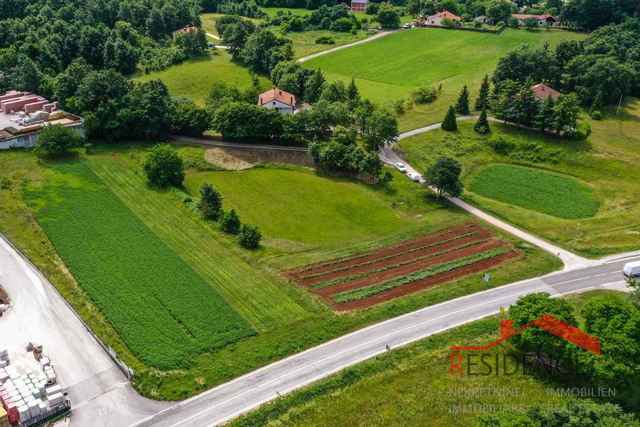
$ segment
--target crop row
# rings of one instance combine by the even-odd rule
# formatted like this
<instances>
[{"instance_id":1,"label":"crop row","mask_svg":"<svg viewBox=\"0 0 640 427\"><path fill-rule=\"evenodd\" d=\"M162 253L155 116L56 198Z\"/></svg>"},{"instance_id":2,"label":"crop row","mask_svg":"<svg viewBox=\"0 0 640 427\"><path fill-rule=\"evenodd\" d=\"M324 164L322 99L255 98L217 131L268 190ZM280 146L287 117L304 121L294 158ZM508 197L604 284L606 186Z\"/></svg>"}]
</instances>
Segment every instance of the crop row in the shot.
<instances>
[{"instance_id":1,"label":"crop row","mask_svg":"<svg viewBox=\"0 0 640 427\"><path fill-rule=\"evenodd\" d=\"M331 297L337 303L343 303L363 299L391 289L440 274L441 274L501 255L509 251L506 247L501 247L478 254L430 267L378 284L359 289L354 290L341 293Z\"/></svg>"},{"instance_id":2,"label":"crop row","mask_svg":"<svg viewBox=\"0 0 640 427\"><path fill-rule=\"evenodd\" d=\"M303 276L302 279L308 279L352 269L358 267L365 266L395 258L407 254L426 249L431 247L438 246L460 239L480 234L476 230L475 232L459 235L452 238L448 239L425 245L405 251L397 253L373 260L338 268L327 271L306 276Z\"/></svg>"},{"instance_id":3,"label":"crop row","mask_svg":"<svg viewBox=\"0 0 640 427\"><path fill-rule=\"evenodd\" d=\"M82 162L68 162L51 166L59 172L44 187L28 189L25 193L35 212L36 217L72 274L135 355L146 364L162 369L172 369L187 366L192 358L203 352L223 346L255 333L246 320L233 310L213 287L200 276L161 239L136 216Z\"/></svg>"},{"instance_id":4,"label":"crop row","mask_svg":"<svg viewBox=\"0 0 640 427\"><path fill-rule=\"evenodd\" d=\"M311 265L300 270L301 273L321 268L346 262L366 257L371 255L379 251L396 249L404 247L416 243L416 239L412 239L407 241L402 242L372 251L368 251L359 253L349 257L330 260L316 265ZM444 231L441 235L450 234L453 230L449 229ZM467 228L472 227L476 224L469 224L464 226ZM304 276L303 278L314 277L312 276ZM422 237L428 237L427 235ZM431 237L436 237L436 235Z\"/></svg>"},{"instance_id":5,"label":"crop row","mask_svg":"<svg viewBox=\"0 0 640 427\"><path fill-rule=\"evenodd\" d=\"M484 239L483 240L473 241L463 245L445 250L435 253L429 254L399 263L364 272L348 276L336 278L330 281L316 283L312 285L315 289L320 289L336 285L344 282L353 280L368 276L368 275L375 274L395 268L397 268L423 260L443 255L454 251L459 250L487 242L490 239Z\"/></svg>"}]
</instances>

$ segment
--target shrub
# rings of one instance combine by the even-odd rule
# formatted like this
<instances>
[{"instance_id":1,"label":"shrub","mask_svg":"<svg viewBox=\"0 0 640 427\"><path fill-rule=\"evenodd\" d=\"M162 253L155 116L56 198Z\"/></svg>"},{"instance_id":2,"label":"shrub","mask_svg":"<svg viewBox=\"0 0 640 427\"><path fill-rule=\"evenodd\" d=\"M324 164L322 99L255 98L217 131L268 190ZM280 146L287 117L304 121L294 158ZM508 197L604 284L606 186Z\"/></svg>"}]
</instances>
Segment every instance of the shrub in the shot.
<instances>
[{"instance_id":1,"label":"shrub","mask_svg":"<svg viewBox=\"0 0 640 427\"><path fill-rule=\"evenodd\" d=\"M203 183L200 189L200 194L201 198L198 206L204 218L211 220L217 221L222 213L222 196L211 184Z\"/></svg>"},{"instance_id":2,"label":"shrub","mask_svg":"<svg viewBox=\"0 0 640 427\"><path fill-rule=\"evenodd\" d=\"M243 224L237 237L238 243L243 247L247 249L255 249L259 247L262 236L261 232L259 231L258 227Z\"/></svg>"},{"instance_id":3,"label":"shrub","mask_svg":"<svg viewBox=\"0 0 640 427\"><path fill-rule=\"evenodd\" d=\"M333 37L324 35L326 36L321 36L317 38L316 37L315 43L318 44L335 44L335 40Z\"/></svg>"},{"instance_id":4,"label":"shrub","mask_svg":"<svg viewBox=\"0 0 640 427\"><path fill-rule=\"evenodd\" d=\"M402 115L406 112L405 102L404 99L399 99L395 101L393 105L394 110L397 114Z\"/></svg>"},{"instance_id":5,"label":"shrub","mask_svg":"<svg viewBox=\"0 0 640 427\"><path fill-rule=\"evenodd\" d=\"M504 156L508 156L511 153L516 149L516 144L500 136L489 139L488 144L493 150L496 153Z\"/></svg>"},{"instance_id":6,"label":"shrub","mask_svg":"<svg viewBox=\"0 0 640 427\"><path fill-rule=\"evenodd\" d=\"M478 21L474 21L473 25L475 29L481 29L483 25L482 22Z\"/></svg>"},{"instance_id":7,"label":"shrub","mask_svg":"<svg viewBox=\"0 0 640 427\"><path fill-rule=\"evenodd\" d=\"M35 154L39 157L55 157L68 155L73 147L78 147L82 145L83 139L74 129L57 124L44 126L40 131L37 137L37 145L34 150Z\"/></svg>"},{"instance_id":8,"label":"shrub","mask_svg":"<svg viewBox=\"0 0 640 427\"><path fill-rule=\"evenodd\" d=\"M417 104L425 104L433 102L437 99L438 94L436 89L432 87L421 86L411 91L411 99Z\"/></svg>"},{"instance_id":9,"label":"shrub","mask_svg":"<svg viewBox=\"0 0 640 427\"><path fill-rule=\"evenodd\" d=\"M591 126L587 123L579 123L577 128L566 131L564 135L567 138L578 140L584 140L589 136L591 132Z\"/></svg>"},{"instance_id":10,"label":"shrub","mask_svg":"<svg viewBox=\"0 0 640 427\"><path fill-rule=\"evenodd\" d=\"M457 124L455 112L455 111L452 105L448 111L443 122L442 123L442 129L446 131L453 131L457 130Z\"/></svg>"},{"instance_id":11,"label":"shrub","mask_svg":"<svg viewBox=\"0 0 640 427\"><path fill-rule=\"evenodd\" d=\"M178 187L182 186L185 176L184 167L184 163L182 159L174 148L167 144L159 144L149 150L149 153L143 165L143 169L148 180L151 185L163 188L167 187L171 185Z\"/></svg>"},{"instance_id":12,"label":"shrub","mask_svg":"<svg viewBox=\"0 0 640 427\"><path fill-rule=\"evenodd\" d=\"M221 229L225 232L233 235L237 235L240 231L241 225L240 219L234 209L222 215L219 221Z\"/></svg>"},{"instance_id":13,"label":"shrub","mask_svg":"<svg viewBox=\"0 0 640 427\"><path fill-rule=\"evenodd\" d=\"M474 129L477 133L482 134L486 134L490 132L490 126L487 117L486 109L482 109L482 111L479 118L474 127Z\"/></svg>"},{"instance_id":14,"label":"shrub","mask_svg":"<svg viewBox=\"0 0 640 427\"><path fill-rule=\"evenodd\" d=\"M590 112L590 115L591 119L596 120L602 120L602 112L599 110L594 110Z\"/></svg>"},{"instance_id":15,"label":"shrub","mask_svg":"<svg viewBox=\"0 0 640 427\"><path fill-rule=\"evenodd\" d=\"M394 179L394 175L388 170L386 168L379 179L379 182L386 186L388 184Z\"/></svg>"}]
</instances>

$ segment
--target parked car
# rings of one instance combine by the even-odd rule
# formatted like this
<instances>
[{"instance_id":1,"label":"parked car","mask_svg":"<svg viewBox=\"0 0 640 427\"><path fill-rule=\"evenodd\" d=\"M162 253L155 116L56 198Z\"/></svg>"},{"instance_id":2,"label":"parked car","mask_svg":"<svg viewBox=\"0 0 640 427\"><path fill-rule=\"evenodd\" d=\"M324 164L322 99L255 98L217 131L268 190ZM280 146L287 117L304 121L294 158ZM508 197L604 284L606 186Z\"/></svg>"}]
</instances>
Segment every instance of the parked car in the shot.
<instances>
[{"instance_id":1,"label":"parked car","mask_svg":"<svg viewBox=\"0 0 640 427\"><path fill-rule=\"evenodd\" d=\"M412 28L412 24L411 23L407 23L403 25L402 28L407 29Z\"/></svg>"},{"instance_id":2,"label":"parked car","mask_svg":"<svg viewBox=\"0 0 640 427\"><path fill-rule=\"evenodd\" d=\"M630 262L625 264L623 268L623 273L625 276L632 277L640 277L640 261L633 261L635 262Z\"/></svg>"},{"instance_id":3,"label":"parked car","mask_svg":"<svg viewBox=\"0 0 640 427\"><path fill-rule=\"evenodd\" d=\"M407 171L406 167L403 163L399 162L395 164L396 169L400 172L403 173L407 173Z\"/></svg>"},{"instance_id":4,"label":"parked car","mask_svg":"<svg viewBox=\"0 0 640 427\"><path fill-rule=\"evenodd\" d=\"M414 182L420 182L421 178L420 174L416 173L408 173L407 175L409 179L410 179Z\"/></svg>"}]
</instances>

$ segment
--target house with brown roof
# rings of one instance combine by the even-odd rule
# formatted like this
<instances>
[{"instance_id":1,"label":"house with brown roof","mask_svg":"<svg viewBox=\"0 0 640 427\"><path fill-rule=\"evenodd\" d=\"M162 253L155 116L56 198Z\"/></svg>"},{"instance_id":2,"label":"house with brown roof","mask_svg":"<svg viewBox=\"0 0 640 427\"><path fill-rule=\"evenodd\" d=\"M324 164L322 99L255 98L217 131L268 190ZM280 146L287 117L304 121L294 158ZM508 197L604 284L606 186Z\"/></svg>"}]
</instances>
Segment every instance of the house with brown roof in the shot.
<instances>
[{"instance_id":1,"label":"house with brown roof","mask_svg":"<svg viewBox=\"0 0 640 427\"><path fill-rule=\"evenodd\" d=\"M542 83L534 85L531 89L536 97L541 100L545 100L551 96L555 101L561 94L561 93L546 85Z\"/></svg>"},{"instance_id":2,"label":"house with brown roof","mask_svg":"<svg viewBox=\"0 0 640 427\"><path fill-rule=\"evenodd\" d=\"M198 28L194 26L186 26L178 30L172 32L172 39L174 39L175 40L178 35L182 34L186 34L192 32L197 32Z\"/></svg>"},{"instance_id":3,"label":"house with brown roof","mask_svg":"<svg viewBox=\"0 0 640 427\"><path fill-rule=\"evenodd\" d=\"M274 109L282 114L293 114L296 110L296 100L295 95L282 90L275 86L273 88L259 95L258 104L259 107Z\"/></svg>"},{"instance_id":4,"label":"house with brown roof","mask_svg":"<svg viewBox=\"0 0 640 427\"><path fill-rule=\"evenodd\" d=\"M461 22L463 19L454 14L446 10L433 15L426 18L426 24L429 25L439 26L443 26L442 21L447 18L457 23Z\"/></svg>"},{"instance_id":5,"label":"house with brown roof","mask_svg":"<svg viewBox=\"0 0 640 427\"><path fill-rule=\"evenodd\" d=\"M369 4L369 0L351 0L351 5L350 10L353 12L365 12Z\"/></svg>"},{"instance_id":6,"label":"house with brown roof","mask_svg":"<svg viewBox=\"0 0 640 427\"><path fill-rule=\"evenodd\" d=\"M513 14L512 17L518 20L519 25L524 25L526 19L536 19L538 23L538 26L548 26L546 25L555 26L560 26L561 22L558 18L550 14L537 15L525 14Z\"/></svg>"}]
</instances>

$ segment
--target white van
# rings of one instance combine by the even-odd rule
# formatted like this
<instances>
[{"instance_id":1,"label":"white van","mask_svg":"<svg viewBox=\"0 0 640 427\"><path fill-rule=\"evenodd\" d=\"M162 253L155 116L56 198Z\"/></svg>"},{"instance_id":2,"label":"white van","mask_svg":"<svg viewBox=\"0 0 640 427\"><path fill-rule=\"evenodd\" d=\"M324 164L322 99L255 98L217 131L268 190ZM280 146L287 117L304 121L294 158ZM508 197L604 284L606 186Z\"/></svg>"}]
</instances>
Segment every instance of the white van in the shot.
<instances>
[{"instance_id":1,"label":"white van","mask_svg":"<svg viewBox=\"0 0 640 427\"><path fill-rule=\"evenodd\" d=\"M639 277L640 275L640 261L634 261L632 262L626 263L623 268L623 272L625 276L632 277Z\"/></svg>"}]
</instances>

